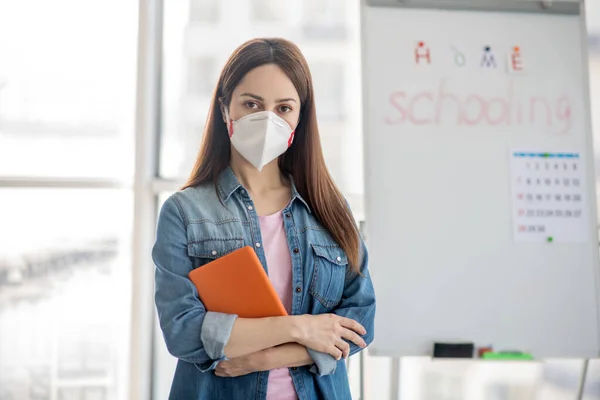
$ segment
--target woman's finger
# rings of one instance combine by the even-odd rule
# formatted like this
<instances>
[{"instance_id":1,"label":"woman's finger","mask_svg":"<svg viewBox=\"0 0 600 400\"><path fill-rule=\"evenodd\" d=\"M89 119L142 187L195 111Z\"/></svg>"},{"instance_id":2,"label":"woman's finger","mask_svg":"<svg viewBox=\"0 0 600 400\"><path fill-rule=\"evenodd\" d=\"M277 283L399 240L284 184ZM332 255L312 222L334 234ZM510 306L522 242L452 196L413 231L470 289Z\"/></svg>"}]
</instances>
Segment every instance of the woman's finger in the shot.
<instances>
[{"instance_id":1,"label":"woman's finger","mask_svg":"<svg viewBox=\"0 0 600 400\"><path fill-rule=\"evenodd\" d=\"M330 347L328 351L326 352L329 354L337 360L339 361L341 359L342 355L342 351L339 349L334 345L335 346Z\"/></svg>"},{"instance_id":2,"label":"woman's finger","mask_svg":"<svg viewBox=\"0 0 600 400\"><path fill-rule=\"evenodd\" d=\"M349 329L343 329L341 337L350 341L362 348L366 348L366 343L358 334L353 331Z\"/></svg>"},{"instance_id":3,"label":"woman's finger","mask_svg":"<svg viewBox=\"0 0 600 400\"><path fill-rule=\"evenodd\" d=\"M342 357L346 360L349 356L350 351L350 347L348 343L341 339L339 339L336 343L336 347L342 351Z\"/></svg>"},{"instance_id":4,"label":"woman's finger","mask_svg":"<svg viewBox=\"0 0 600 400\"><path fill-rule=\"evenodd\" d=\"M366 330L361 324L354 320L349 318L344 317L340 317L339 321L340 325L346 328L350 329L355 332L362 335L366 334Z\"/></svg>"}]
</instances>

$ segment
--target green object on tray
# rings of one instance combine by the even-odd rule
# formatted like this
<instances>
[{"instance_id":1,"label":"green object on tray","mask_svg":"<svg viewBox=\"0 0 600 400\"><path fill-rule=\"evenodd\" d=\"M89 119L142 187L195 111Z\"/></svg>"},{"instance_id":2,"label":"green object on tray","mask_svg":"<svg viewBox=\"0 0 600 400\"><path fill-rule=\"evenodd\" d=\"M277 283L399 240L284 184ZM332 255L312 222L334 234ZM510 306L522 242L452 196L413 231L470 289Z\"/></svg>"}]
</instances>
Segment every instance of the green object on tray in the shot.
<instances>
[{"instance_id":1,"label":"green object on tray","mask_svg":"<svg viewBox=\"0 0 600 400\"><path fill-rule=\"evenodd\" d=\"M518 352L487 352L482 355L482 359L489 360L508 360L506 361L515 360L533 360L533 356L531 354Z\"/></svg>"}]
</instances>

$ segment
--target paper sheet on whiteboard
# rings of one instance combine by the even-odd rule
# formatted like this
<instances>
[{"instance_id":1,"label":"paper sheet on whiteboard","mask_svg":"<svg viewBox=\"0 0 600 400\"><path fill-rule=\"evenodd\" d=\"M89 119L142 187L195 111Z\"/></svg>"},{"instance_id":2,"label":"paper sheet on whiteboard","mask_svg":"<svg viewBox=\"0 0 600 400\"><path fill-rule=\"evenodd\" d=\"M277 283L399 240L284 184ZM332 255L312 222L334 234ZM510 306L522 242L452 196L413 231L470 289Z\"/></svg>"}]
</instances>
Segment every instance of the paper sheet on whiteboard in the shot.
<instances>
[{"instance_id":1,"label":"paper sheet on whiteboard","mask_svg":"<svg viewBox=\"0 0 600 400\"><path fill-rule=\"evenodd\" d=\"M511 150L510 155L512 190L511 194L513 218L513 232L515 241L574 242L584 242L588 240L587 222L589 218L586 211L588 207L586 200L585 173L585 167L580 153L574 152L553 153L549 152Z\"/></svg>"}]
</instances>

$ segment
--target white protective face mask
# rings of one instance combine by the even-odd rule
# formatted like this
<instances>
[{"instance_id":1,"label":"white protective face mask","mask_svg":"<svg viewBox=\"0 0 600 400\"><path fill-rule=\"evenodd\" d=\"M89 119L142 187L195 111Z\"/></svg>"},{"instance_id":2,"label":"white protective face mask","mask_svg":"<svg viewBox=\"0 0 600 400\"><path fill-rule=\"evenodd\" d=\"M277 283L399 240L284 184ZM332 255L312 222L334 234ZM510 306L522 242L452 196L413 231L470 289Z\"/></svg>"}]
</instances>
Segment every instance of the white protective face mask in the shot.
<instances>
[{"instance_id":1,"label":"white protective face mask","mask_svg":"<svg viewBox=\"0 0 600 400\"><path fill-rule=\"evenodd\" d=\"M256 112L245 116L235 121L230 120L227 110L225 108L225 115L227 122L227 127L232 145L239 153L259 171L262 171L263 167L281 155L291 146L294 136L294 131L286 121L273 112L269 111Z\"/></svg>"}]
</instances>

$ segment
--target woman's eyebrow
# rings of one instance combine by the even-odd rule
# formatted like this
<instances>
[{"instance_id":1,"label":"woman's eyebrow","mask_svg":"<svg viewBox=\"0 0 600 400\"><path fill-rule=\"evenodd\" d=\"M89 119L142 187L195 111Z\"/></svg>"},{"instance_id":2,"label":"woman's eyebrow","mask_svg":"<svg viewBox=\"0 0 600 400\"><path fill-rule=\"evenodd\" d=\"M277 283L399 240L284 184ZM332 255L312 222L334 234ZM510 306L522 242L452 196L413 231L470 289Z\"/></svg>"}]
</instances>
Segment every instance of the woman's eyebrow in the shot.
<instances>
[{"instance_id":1,"label":"woman's eyebrow","mask_svg":"<svg viewBox=\"0 0 600 400\"><path fill-rule=\"evenodd\" d=\"M245 96L247 97L251 97L255 99L261 101L265 101L263 100L265 99L260 96L254 94L248 93L243 93L239 96L241 97Z\"/></svg>"},{"instance_id":2,"label":"woman's eyebrow","mask_svg":"<svg viewBox=\"0 0 600 400\"><path fill-rule=\"evenodd\" d=\"M260 101L264 102L264 98L260 96L250 93L243 93L239 96L241 97L246 96L246 97L250 97ZM274 102L278 103L285 102L289 102L294 101L292 102L297 102L295 99L291 98L285 98L283 99L279 99Z\"/></svg>"}]
</instances>

